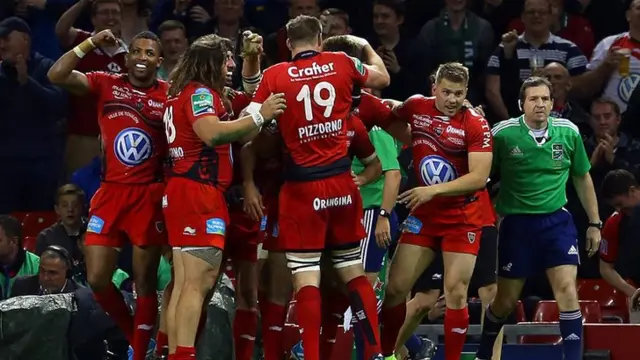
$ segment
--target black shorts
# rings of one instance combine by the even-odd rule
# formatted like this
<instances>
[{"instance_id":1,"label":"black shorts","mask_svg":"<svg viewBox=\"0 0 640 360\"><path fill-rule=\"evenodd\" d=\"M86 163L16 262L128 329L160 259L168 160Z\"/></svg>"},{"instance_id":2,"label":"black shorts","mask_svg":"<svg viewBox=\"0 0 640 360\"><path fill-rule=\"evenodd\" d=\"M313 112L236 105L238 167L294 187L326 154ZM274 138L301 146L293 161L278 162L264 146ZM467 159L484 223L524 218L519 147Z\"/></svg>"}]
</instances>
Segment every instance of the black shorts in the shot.
<instances>
[{"instance_id":1,"label":"black shorts","mask_svg":"<svg viewBox=\"0 0 640 360\"><path fill-rule=\"evenodd\" d=\"M482 229L482 234L479 252L469 288L469 297L477 297L477 289L496 283L497 251L498 232L495 226L487 226ZM442 255L439 250L435 255L434 259L431 265L423 272L414 285L413 292L424 292L437 289L443 291L443 264Z\"/></svg>"}]
</instances>

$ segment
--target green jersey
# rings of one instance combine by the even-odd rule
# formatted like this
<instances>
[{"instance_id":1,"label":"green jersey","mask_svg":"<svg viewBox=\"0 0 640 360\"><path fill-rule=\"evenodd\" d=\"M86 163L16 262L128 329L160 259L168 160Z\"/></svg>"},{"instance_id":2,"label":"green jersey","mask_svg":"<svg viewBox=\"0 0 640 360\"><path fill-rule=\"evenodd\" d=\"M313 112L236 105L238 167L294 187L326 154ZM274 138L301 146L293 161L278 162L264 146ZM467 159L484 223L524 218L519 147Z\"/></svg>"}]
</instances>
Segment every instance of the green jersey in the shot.
<instances>
[{"instance_id":1,"label":"green jersey","mask_svg":"<svg viewBox=\"0 0 640 360\"><path fill-rule=\"evenodd\" d=\"M28 251L25 251L25 257L21 267L19 269L16 274L11 274L8 268L0 268L0 300L10 298L11 296L11 289L16 278L24 276L29 276L39 274L40 257Z\"/></svg>"},{"instance_id":2,"label":"green jersey","mask_svg":"<svg viewBox=\"0 0 640 360\"><path fill-rule=\"evenodd\" d=\"M401 170L397 158L401 149L401 144L379 127L374 126L369 133L369 137L374 147L381 164L383 172L391 170ZM381 207L383 190L384 184L384 175L370 183L360 187L360 191L363 201L363 208ZM352 168L353 172L357 174L363 171L365 167L357 158L353 160Z\"/></svg>"},{"instance_id":3,"label":"green jersey","mask_svg":"<svg viewBox=\"0 0 640 360\"><path fill-rule=\"evenodd\" d=\"M164 257L161 257L157 273L157 291L164 291L171 279L171 266L169 262ZM113 275L112 279L112 283L119 289L123 282L129 278L128 274L122 270L116 269Z\"/></svg>"},{"instance_id":4,"label":"green jersey","mask_svg":"<svg viewBox=\"0 0 640 360\"><path fill-rule=\"evenodd\" d=\"M547 130L542 134L537 134L524 123L524 116L497 123L493 129L493 168L499 173L500 189L497 199L496 210L500 215L519 214L543 214L555 212L566 204L566 186L569 176L583 176L590 171L590 162L577 126L567 119L549 117Z\"/></svg>"}]
</instances>

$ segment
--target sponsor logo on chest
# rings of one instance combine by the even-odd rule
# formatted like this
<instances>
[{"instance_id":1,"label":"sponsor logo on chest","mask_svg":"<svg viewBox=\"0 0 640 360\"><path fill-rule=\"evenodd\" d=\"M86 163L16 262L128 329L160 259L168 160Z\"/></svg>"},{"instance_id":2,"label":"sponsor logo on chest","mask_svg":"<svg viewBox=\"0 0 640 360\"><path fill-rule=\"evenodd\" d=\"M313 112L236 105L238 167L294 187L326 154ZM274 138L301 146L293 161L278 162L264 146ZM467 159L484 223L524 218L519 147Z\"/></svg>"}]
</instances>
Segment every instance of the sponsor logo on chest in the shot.
<instances>
[{"instance_id":1,"label":"sponsor logo on chest","mask_svg":"<svg viewBox=\"0 0 640 360\"><path fill-rule=\"evenodd\" d=\"M321 65L315 62L314 61L310 66L299 68L294 66L287 68L288 75L293 79L304 78L306 79L316 77L323 77L330 74L335 73L335 68L333 62Z\"/></svg>"}]
</instances>

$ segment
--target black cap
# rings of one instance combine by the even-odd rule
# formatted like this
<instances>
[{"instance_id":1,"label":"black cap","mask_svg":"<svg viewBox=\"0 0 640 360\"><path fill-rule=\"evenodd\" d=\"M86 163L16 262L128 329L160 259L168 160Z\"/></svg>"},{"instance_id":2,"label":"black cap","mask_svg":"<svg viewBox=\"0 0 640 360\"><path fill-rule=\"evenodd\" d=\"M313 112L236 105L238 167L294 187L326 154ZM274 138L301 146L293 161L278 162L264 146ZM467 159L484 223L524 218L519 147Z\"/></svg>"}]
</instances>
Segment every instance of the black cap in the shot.
<instances>
[{"instance_id":1,"label":"black cap","mask_svg":"<svg viewBox=\"0 0 640 360\"><path fill-rule=\"evenodd\" d=\"M7 37L11 32L15 31L31 35L31 31L29 25L25 21L18 17L9 17L0 22L0 37Z\"/></svg>"}]
</instances>

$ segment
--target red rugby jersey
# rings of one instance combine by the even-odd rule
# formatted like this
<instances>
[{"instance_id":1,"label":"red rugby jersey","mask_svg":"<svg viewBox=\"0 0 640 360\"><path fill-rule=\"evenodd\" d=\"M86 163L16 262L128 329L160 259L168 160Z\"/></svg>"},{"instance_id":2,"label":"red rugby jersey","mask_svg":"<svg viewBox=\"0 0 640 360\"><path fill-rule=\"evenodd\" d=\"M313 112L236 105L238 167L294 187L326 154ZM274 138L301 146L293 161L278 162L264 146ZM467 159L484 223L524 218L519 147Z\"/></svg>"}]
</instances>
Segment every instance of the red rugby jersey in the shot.
<instances>
[{"instance_id":1,"label":"red rugby jersey","mask_svg":"<svg viewBox=\"0 0 640 360\"><path fill-rule=\"evenodd\" d=\"M163 164L166 153L166 141L162 121L162 112L166 99L167 83L158 79L152 87L144 89L133 86L128 80L128 76L124 74L110 74L102 72L89 72L87 76L91 91L97 99L97 118L99 119L100 133L103 146L103 164L102 181L131 184L138 183L147 183L161 180L163 176Z\"/></svg>"}]
</instances>

